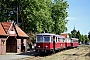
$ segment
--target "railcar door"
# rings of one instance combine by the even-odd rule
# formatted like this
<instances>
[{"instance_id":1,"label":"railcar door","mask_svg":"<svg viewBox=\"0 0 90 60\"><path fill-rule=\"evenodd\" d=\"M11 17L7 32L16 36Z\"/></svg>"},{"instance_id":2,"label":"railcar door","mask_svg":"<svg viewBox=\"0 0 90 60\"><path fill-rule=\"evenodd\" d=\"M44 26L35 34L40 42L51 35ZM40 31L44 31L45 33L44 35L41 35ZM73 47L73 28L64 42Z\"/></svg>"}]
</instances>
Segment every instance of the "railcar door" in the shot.
<instances>
[{"instance_id":1,"label":"railcar door","mask_svg":"<svg viewBox=\"0 0 90 60\"><path fill-rule=\"evenodd\" d=\"M55 52L55 36L53 36L53 48Z\"/></svg>"},{"instance_id":2,"label":"railcar door","mask_svg":"<svg viewBox=\"0 0 90 60\"><path fill-rule=\"evenodd\" d=\"M73 39L71 39L71 47L73 47Z\"/></svg>"}]
</instances>

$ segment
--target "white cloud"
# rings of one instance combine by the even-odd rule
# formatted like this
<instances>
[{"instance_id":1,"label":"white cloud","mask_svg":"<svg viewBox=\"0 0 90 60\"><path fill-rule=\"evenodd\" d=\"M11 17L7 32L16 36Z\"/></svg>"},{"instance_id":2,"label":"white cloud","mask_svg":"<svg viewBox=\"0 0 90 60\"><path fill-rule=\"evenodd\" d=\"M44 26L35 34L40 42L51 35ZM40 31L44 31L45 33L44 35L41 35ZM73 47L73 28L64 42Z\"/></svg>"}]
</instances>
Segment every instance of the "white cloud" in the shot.
<instances>
[{"instance_id":1,"label":"white cloud","mask_svg":"<svg viewBox=\"0 0 90 60\"><path fill-rule=\"evenodd\" d=\"M76 19L72 17L68 17L65 19L70 20L74 20Z\"/></svg>"}]
</instances>

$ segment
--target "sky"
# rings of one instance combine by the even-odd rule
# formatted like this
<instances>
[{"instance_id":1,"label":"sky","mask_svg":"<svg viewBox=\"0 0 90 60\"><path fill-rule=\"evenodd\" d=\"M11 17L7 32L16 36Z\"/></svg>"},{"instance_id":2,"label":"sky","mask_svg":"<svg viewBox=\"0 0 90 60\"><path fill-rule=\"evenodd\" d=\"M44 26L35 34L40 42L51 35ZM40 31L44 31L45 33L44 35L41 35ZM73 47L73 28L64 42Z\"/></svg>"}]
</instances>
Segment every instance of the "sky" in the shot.
<instances>
[{"instance_id":1,"label":"sky","mask_svg":"<svg viewBox=\"0 0 90 60\"><path fill-rule=\"evenodd\" d=\"M69 33L73 30L73 29L75 25L75 29L80 31L81 34L87 35L90 30L90 0L65 0L68 2L69 6L68 10L67 8L68 14L69 15L67 19L69 20L67 24L68 31L66 32Z\"/></svg>"}]
</instances>

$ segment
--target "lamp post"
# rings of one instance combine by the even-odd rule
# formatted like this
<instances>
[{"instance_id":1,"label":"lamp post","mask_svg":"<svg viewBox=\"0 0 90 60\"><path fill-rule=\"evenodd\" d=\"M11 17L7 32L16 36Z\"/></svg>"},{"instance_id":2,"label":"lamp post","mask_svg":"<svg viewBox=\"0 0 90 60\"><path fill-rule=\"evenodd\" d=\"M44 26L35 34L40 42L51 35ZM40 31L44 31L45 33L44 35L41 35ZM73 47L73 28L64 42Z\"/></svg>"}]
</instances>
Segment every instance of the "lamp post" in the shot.
<instances>
[{"instance_id":1,"label":"lamp post","mask_svg":"<svg viewBox=\"0 0 90 60\"><path fill-rule=\"evenodd\" d=\"M18 24L18 4L17 6L17 26Z\"/></svg>"}]
</instances>

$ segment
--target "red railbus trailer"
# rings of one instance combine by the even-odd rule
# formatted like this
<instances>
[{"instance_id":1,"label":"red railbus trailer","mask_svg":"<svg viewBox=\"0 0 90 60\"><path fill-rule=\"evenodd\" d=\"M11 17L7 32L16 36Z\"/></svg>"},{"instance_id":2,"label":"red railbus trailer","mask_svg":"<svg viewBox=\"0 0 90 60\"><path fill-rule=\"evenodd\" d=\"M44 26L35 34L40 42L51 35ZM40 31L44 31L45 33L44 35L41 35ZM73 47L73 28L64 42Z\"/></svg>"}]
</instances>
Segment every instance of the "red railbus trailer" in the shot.
<instances>
[{"instance_id":1,"label":"red railbus trailer","mask_svg":"<svg viewBox=\"0 0 90 60\"><path fill-rule=\"evenodd\" d=\"M79 40L80 39L76 38L71 38L71 46L74 47L78 47L79 45L78 39Z\"/></svg>"},{"instance_id":2,"label":"red railbus trailer","mask_svg":"<svg viewBox=\"0 0 90 60\"><path fill-rule=\"evenodd\" d=\"M59 50L65 48L66 48L65 43L65 37L64 36L56 35L54 36L56 37L55 44L55 50Z\"/></svg>"},{"instance_id":3,"label":"red railbus trailer","mask_svg":"<svg viewBox=\"0 0 90 60\"><path fill-rule=\"evenodd\" d=\"M69 38L65 38L65 42L66 48L70 48L71 46L71 39Z\"/></svg>"}]
</instances>

